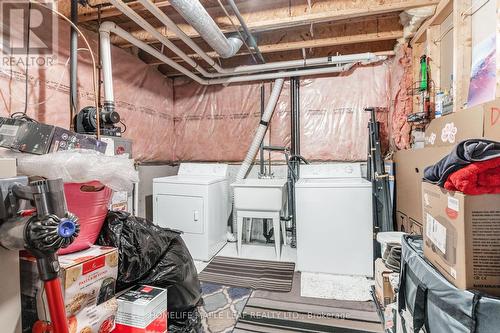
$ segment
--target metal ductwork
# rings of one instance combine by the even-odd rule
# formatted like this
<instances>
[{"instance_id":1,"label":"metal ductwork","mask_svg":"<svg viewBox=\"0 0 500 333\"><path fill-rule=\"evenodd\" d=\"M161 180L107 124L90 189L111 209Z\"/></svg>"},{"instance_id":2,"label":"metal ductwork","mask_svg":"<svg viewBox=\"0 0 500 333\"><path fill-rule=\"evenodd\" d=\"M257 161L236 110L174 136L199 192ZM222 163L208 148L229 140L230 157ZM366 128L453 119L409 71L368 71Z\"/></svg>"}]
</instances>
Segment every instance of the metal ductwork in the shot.
<instances>
[{"instance_id":1,"label":"metal ductwork","mask_svg":"<svg viewBox=\"0 0 500 333\"><path fill-rule=\"evenodd\" d=\"M236 36L227 38L222 32L214 21L199 1L200 0L169 0L170 3L181 15L200 35L222 58L230 58L236 54L243 44L242 40Z\"/></svg>"}]
</instances>

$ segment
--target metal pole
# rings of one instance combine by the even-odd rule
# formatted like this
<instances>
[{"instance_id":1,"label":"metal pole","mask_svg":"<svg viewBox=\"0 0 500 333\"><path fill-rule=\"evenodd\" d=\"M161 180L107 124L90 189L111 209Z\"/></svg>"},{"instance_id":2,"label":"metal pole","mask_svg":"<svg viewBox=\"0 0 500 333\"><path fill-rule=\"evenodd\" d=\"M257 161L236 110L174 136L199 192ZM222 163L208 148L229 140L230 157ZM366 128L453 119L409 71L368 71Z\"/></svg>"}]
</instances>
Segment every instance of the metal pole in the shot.
<instances>
[{"instance_id":1,"label":"metal pole","mask_svg":"<svg viewBox=\"0 0 500 333\"><path fill-rule=\"evenodd\" d=\"M291 98L291 152L292 160L291 162L292 168L297 176L299 176L299 169L300 161L297 156L300 155L300 82L300 78L296 77L292 77L290 80ZM295 184L296 179L294 178L290 185L291 201L289 204L289 210L291 211L292 223L292 238L291 247L296 248L296 207Z\"/></svg>"},{"instance_id":2,"label":"metal pole","mask_svg":"<svg viewBox=\"0 0 500 333\"><path fill-rule=\"evenodd\" d=\"M78 97L77 88L78 80L77 82L78 66L78 33L75 28L71 25L70 42L70 118L71 116L70 123L73 127L73 120L74 116L78 113ZM71 22L78 26L78 0L71 0Z\"/></svg>"},{"instance_id":3,"label":"metal pole","mask_svg":"<svg viewBox=\"0 0 500 333\"><path fill-rule=\"evenodd\" d=\"M260 164L260 175L265 175L265 170L264 151L263 146L264 148L264 143L262 142L261 141L260 148L259 160ZM263 115L265 107L265 88L264 83L263 83L260 90L261 94L261 108L260 112L261 116Z\"/></svg>"},{"instance_id":4,"label":"metal pole","mask_svg":"<svg viewBox=\"0 0 500 333\"><path fill-rule=\"evenodd\" d=\"M240 12L237 6L234 1L235 0L227 0L232 9L239 21L243 30L247 36L250 46L253 48L259 59L263 64L265 63L265 59L264 59L262 54L258 47L257 43Z\"/></svg>"}]
</instances>

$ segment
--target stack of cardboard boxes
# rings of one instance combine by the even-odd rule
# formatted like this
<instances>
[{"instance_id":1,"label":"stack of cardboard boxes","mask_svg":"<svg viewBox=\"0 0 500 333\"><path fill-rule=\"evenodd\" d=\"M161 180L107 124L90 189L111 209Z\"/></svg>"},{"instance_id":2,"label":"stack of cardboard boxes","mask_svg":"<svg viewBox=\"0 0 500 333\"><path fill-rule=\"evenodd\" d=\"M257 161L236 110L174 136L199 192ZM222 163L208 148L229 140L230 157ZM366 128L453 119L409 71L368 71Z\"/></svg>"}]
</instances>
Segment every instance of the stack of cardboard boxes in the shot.
<instances>
[{"instance_id":1,"label":"stack of cardboard boxes","mask_svg":"<svg viewBox=\"0 0 500 333\"><path fill-rule=\"evenodd\" d=\"M61 268L60 276L64 300L70 333L89 333L94 332L109 333L115 328L115 319L118 306L115 296L115 287L118 269L118 254L117 249L109 247L93 246L87 250L60 256L59 260ZM35 258L26 252L21 255L21 292L23 332L32 332L33 327L37 321L50 321L48 307L42 281L40 281Z\"/></svg>"},{"instance_id":2,"label":"stack of cardboard boxes","mask_svg":"<svg viewBox=\"0 0 500 333\"><path fill-rule=\"evenodd\" d=\"M449 192L438 186L422 182L423 172L426 167L435 163L448 154L456 144L466 139L484 138L500 142L500 99L433 120L425 131L425 148L416 150L398 151L395 156L397 177L396 214L398 229L410 233L422 234L424 239L424 255L440 273L458 288L479 290L491 295L500 296L500 195L489 195L471 196L456 192Z\"/></svg>"},{"instance_id":3,"label":"stack of cardboard boxes","mask_svg":"<svg viewBox=\"0 0 500 333\"><path fill-rule=\"evenodd\" d=\"M394 155L396 166L396 219L398 230L413 234L423 234L424 217L422 213L422 205L421 184L425 167L432 165L448 154L454 146L463 140L477 138L486 138L491 140L500 141L500 99L435 119L430 123L425 132L425 148L399 151Z\"/></svg>"}]
</instances>

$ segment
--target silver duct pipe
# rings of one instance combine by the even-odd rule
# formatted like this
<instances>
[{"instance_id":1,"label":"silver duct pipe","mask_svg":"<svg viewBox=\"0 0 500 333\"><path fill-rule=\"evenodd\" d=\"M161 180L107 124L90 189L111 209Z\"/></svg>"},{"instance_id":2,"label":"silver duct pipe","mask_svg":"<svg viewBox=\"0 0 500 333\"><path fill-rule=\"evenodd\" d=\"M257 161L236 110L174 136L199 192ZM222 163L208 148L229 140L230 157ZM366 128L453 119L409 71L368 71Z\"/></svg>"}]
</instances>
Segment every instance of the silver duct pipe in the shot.
<instances>
[{"instance_id":1,"label":"silver duct pipe","mask_svg":"<svg viewBox=\"0 0 500 333\"><path fill-rule=\"evenodd\" d=\"M294 68L304 68L316 66L329 66L337 64L344 64L349 62L366 61L373 61L379 59L377 55L371 53L306 59L302 60L284 61L265 64L239 66L234 68L222 68L195 43L159 8L150 0L139 0L140 3L162 23L199 55L206 62L218 72L216 73L209 73L193 61L190 57L177 47L126 4L121 0L109 0L123 13L153 35L164 45L180 57L190 65L199 71L201 75L207 78L215 78L232 75L280 70Z\"/></svg>"},{"instance_id":2,"label":"silver duct pipe","mask_svg":"<svg viewBox=\"0 0 500 333\"><path fill-rule=\"evenodd\" d=\"M259 49L257 43L254 38L249 29L236 4L235 4L234 0L227 0L230 6L237 18L243 30L248 37L248 40L250 45L256 53L259 59L262 63L265 63L265 59L264 59L262 54Z\"/></svg>"},{"instance_id":3,"label":"silver duct pipe","mask_svg":"<svg viewBox=\"0 0 500 333\"><path fill-rule=\"evenodd\" d=\"M231 37L227 38L222 32L208 13L198 0L169 0L170 3L181 15L200 35L222 58L230 58L236 54L243 44L242 40L236 37Z\"/></svg>"},{"instance_id":4,"label":"silver duct pipe","mask_svg":"<svg viewBox=\"0 0 500 333\"><path fill-rule=\"evenodd\" d=\"M119 27L114 22L104 22L100 28L101 42L103 67L105 99L111 102L113 97L110 43L109 33L113 33L155 57L166 64L202 85L207 85L226 84L257 81L270 80L295 76L305 76L326 74L343 72L348 70L360 61L347 62L326 67L320 68L296 70L290 71L237 76L219 78L217 79L204 79L179 64L148 44L134 37L128 32ZM377 57L370 61L366 61L365 63L383 60L387 57Z\"/></svg>"}]
</instances>

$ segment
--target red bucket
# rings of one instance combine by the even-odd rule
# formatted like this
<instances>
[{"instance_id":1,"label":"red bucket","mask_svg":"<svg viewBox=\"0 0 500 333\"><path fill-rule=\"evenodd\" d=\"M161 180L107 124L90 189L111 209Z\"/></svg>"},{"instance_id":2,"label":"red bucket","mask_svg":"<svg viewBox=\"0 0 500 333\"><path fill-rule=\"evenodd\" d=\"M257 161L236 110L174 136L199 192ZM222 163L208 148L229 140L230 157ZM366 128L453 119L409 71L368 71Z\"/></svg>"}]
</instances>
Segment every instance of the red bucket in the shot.
<instances>
[{"instance_id":1,"label":"red bucket","mask_svg":"<svg viewBox=\"0 0 500 333\"><path fill-rule=\"evenodd\" d=\"M95 243L105 220L108 210L109 202L112 195L112 190L106 187L101 183L96 181L85 183L68 183L64 184L64 188L68 211L72 213L78 217L80 226L80 234L69 247L59 250L57 254L67 254L87 249Z\"/></svg>"}]
</instances>

